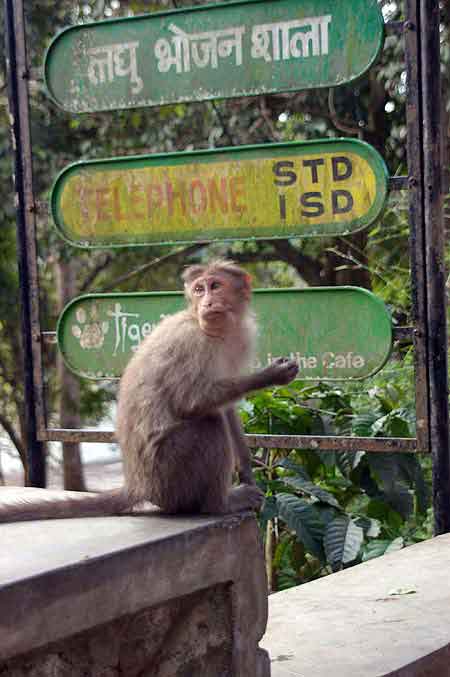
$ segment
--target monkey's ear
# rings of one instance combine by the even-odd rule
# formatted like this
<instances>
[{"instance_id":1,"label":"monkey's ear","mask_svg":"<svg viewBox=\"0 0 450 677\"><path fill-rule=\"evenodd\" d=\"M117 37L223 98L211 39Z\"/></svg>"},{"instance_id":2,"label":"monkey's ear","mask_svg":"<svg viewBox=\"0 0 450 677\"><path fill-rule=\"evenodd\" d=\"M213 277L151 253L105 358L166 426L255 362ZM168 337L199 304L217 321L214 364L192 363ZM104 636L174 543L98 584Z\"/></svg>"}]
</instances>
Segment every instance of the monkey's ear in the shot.
<instances>
[{"instance_id":1,"label":"monkey's ear","mask_svg":"<svg viewBox=\"0 0 450 677\"><path fill-rule=\"evenodd\" d=\"M242 290L245 297L248 301L250 299L252 290L252 278L250 274L246 272L243 276L242 280L243 284Z\"/></svg>"},{"instance_id":2,"label":"monkey's ear","mask_svg":"<svg viewBox=\"0 0 450 677\"><path fill-rule=\"evenodd\" d=\"M193 265L186 268L183 272L181 277L186 287L192 282L196 278L200 276L205 272L206 268L205 266L196 264L198 265Z\"/></svg>"}]
</instances>

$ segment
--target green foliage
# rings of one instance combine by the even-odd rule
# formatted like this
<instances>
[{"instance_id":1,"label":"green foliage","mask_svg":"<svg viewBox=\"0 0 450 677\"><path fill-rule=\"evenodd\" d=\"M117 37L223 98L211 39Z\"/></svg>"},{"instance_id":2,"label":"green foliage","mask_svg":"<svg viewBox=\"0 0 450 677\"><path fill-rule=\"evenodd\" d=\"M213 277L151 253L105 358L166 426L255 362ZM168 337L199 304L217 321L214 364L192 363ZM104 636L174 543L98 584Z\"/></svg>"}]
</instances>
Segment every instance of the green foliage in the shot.
<instances>
[{"instance_id":1,"label":"green foliage","mask_svg":"<svg viewBox=\"0 0 450 677\"><path fill-rule=\"evenodd\" d=\"M431 461L408 453L368 453L348 450L319 452L312 449L257 449L254 456L256 478L268 499L259 519L264 533L271 531L272 545L268 565L272 569L274 588L282 589L366 560L431 536L431 517L429 487ZM323 383L309 384L298 379L287 387L256 393L243 403L242 412L247 433L286 434L341 434L372 437L387 436L409 437L414 435L414 402L410 395L411 355L407 353L394 363L387 376L382 374L372 378L363 395L354 384L339 386Z\"/></svg>"}]
</instances>

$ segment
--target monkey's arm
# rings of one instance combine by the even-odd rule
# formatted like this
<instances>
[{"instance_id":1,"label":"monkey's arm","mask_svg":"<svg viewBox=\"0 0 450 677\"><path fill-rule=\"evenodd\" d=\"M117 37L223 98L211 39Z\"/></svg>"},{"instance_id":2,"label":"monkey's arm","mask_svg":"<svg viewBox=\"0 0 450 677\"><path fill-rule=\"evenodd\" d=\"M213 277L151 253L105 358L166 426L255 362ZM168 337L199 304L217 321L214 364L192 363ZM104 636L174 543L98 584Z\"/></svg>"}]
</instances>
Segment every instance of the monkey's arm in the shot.
<instances>
[{"instance_id":1,"label":"monkey's arm","mask_svg":"<svg viewBox=\"0 0 450 677\"><path fill-rule=\"evenodd\" d=\"M295 378L299 368L295 361L284 358L278 358L268 367L257 372L237 378L221 379L204 384L200 387L190 389L187 393L182 387L177 393L177 400L176 407L181 417L204 416L214 412L221 408L238 400L249 392L273 385L285 385Z\"/></svg>"},{"instance_id":2,"label":"monkey's arm","mask_svg":"<svg viewBox=\"0 0 450 677\"><path fill-rule=\"evenodd\" d=\"M244 433L238 413L233 406L226 410L225 415L227 421L231 439L233 444L233 450L235 454L238 466L238 470L239 480L245 484L255 484L252 472L250 451L245 440Z\"/></svg>"}]
</instances>

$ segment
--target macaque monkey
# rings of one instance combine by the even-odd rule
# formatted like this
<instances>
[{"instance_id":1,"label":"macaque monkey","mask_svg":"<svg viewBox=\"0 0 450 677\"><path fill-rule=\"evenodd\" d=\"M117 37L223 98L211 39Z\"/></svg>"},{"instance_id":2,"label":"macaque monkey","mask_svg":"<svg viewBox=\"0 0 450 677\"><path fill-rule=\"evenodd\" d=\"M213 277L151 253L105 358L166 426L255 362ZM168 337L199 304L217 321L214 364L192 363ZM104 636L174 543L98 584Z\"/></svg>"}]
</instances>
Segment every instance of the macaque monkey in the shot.
<instances>
[{"instance_id":1,"label":"macaque monkey","mask_svg":"<svg viewBox=\"0 0 450 677\"><path fill-rule=\"evenodd\" d=\"M25 502L17 506L0 506L0 521L129 513L132 507L148 500L167 513L201 513L222 514L261 507L263 496L252 475L250 455L234 403L249 392L269 386L287 384L297 375L298 367L296 361L280 358L260 371L250 372L256 334L256 324L250 308L251 287L249 274L232 262L220 260L205 266L195 265L187 268L183 275L187 309L163 319L150 335L143 341L127 366L121 380L118 402L116 436L122 452L125 481L124 489L41 504ZM236 469L240 484L234 487L231 482Z\"/></svg>"}]
</instances>

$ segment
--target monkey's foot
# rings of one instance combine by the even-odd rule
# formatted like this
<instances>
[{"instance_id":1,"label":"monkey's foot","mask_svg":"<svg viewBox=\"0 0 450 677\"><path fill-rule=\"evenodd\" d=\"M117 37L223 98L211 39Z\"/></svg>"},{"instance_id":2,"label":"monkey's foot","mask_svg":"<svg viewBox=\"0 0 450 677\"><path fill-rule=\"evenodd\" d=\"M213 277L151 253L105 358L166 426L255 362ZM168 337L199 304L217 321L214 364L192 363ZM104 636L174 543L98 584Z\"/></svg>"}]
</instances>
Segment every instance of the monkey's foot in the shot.
<instances>
[{"instance_id":1,"label":"monkey's foot","mask_svg":"<svg viewBox=\"0 0 450 677\"><path fill-rule=\"evenodd\" d=\"M250 485L245 484L237 486L231 490L228 497L228 512L236 512L246 510L259 510L263 504L264 498L264 493L255 485Z\"/></svg>"}]
</instances>

